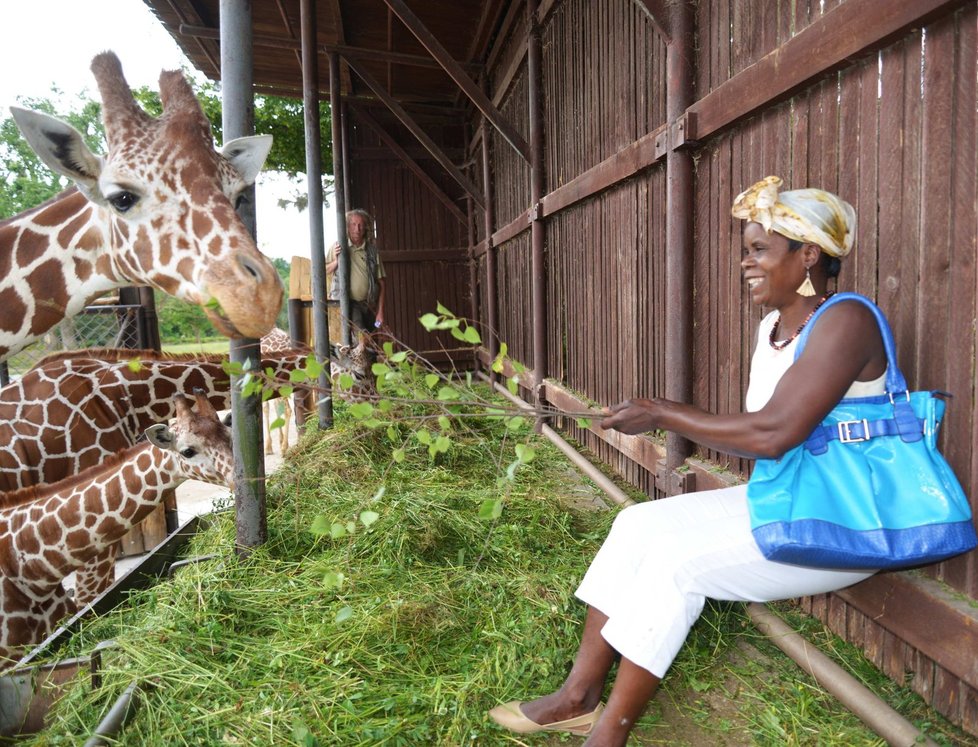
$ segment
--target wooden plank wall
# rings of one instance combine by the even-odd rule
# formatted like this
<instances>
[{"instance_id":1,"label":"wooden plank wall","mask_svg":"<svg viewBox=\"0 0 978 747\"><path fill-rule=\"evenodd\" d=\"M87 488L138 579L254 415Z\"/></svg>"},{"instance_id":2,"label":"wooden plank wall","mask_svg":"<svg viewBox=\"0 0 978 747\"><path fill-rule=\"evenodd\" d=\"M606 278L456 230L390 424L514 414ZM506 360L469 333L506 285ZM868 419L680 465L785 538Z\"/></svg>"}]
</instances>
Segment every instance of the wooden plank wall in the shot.
<instances>
[{"instance_id":1,"label":"wooden plank wall","mask_svg":"<svg viewBox=\"0 0 978 747\"><path fill-rule=\"evenodd\" d=\"M831 73L724 125L694 144L693 400L714 413L741 410L759 310L750 307L739 268L741 225L728 214L734 195L765 175L780 174L788 187L815 186L838 192L857 208L857 248L844 265L839 290L856 290L877 299L895 327L901 365L913 387L951 390L956 395L944 425L943 447L970 496L978 496L978 419L974 364L978 351L976 273L976 106L978 10L974 2L946 3L923 24L884 41L881 49L843 62ZM545 187L542 208L546 223L548 387L580 402L610 404L626 397L663 395L665 378L665 262L665 150L672 146L665 120L665 46L636 0L559 0L542 4ZM976 644L974 612L955 607L901 573L874 582L901 584L902 594L931 601L929 614L916 615L907 605L895 623L885 620L875 605L882 594L872 585L801 602L898 680L911 671L914 688L953 720L978 734L978 676L921 631L928 621L940 619L947 635ZM699 101L845 3L838 0L701 0L696 7L695 101ZM497 138L490 136L495 224L500 335L516 358L529 365L533 355L530 306L529 177L528 164ZM490 53L489 92L509 120L527 134L526 19L509 28ZM563 422L565 428L624 477L654 498L656 445L603 438ZM925 570L925 581L940 583L972 600L978 598L978 558L974 553ZM691 465L707 474L725 466L735 478L746 478L750 463L697 448ZM478 309L486 309L485 247L478 257Z\"/></svg>"},{"instance_id":2,"label":"wooden plank wall","mask_svg":"<svg viewBox=\"0 0 978 747\"><path fill-rule=\"evenodd\" d=\"M374 157L357 159L357 150L362 148L374 153L383 145L368 127L357 127L356 114L350 113L350 191L347 208L365 208L376 220L377 239L386 273L385 321L396 338L412 349L421 352L456 349L457 344L448 334L430 335L416 320L425 313L434 312L439 302L457 314L470 317L474 316L469 293L468 239L467 226L460 222L414 173L393 155L388 159ZM410 136L388 123L400 142L411 142Z\"/></svg>"}]
</instances>

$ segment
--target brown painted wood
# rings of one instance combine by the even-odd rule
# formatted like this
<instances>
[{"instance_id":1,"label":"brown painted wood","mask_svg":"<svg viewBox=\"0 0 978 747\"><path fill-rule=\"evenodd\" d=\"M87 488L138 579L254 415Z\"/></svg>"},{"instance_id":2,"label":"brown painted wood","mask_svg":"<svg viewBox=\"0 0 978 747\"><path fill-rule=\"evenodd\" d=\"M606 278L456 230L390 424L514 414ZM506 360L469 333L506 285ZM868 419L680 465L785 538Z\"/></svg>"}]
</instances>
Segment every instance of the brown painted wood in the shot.
<instances>
[{"instance_id":1,"label":"brown painted wood","mask_svg":"<svg viewBox=\"0 0 978 747\"><path fill-rule=\"evenodd\" d=\"M701 141L717 132L790 95L817 78L835 71L857 57L880 48L909 29L948 12L961 4L963 0L902 0L881 4L874 0L848 0L808 25L783 45L709 93L689 108L696 114L695 124L687 134L687 140Z\"/></svg>"},{"instance_id":2,"label":"brown painted wood","mask_svg":"<svg viewBox=\"0 0 978 747\"><path fill-rule=\"evenodd\" d=\"M373 92L378 98L382 100L403 125L410 131L448 173L473 199L484 210L484 201L478 189L448 158L439 147L420 127L406 111L380 84L359 62L347 58L347 63Z\"/></svg>"},{"instance_id":3,"label":"brown painted wood","mask_svg":"<svg viewBox=\"0 0 978 747\"><path fill-rule=\"evenodd\" d=\"M530 228L530 211L528 208L514 220L495 231L492 235L492 242L493 246L498 246L514 238Z\"/></svg>"},{"instance_id":4,"label":"brown painted wood","mask_svg":"<svg viewBox=\"0 0 978 747\"><path fill-rule=\"evenodd\" d=\"M414 250L380 251L381 260L385 265L409 262L413 263L426 262L468 262L468 247L459 247L458 248L442 249Z\"/></svg>"},{"instance_id":5,"label":"brown painted wood","mask_svg":"<svg viewBox=\"0 0 978 747\"><path fill-rule=\"evenodd\" d=\"M415 174L415 175L462 223L466 223L466 216L450 197L444 192L414 159L410 157L401 145L362 107L351 103L351 107L357 114L357 118L370 127L390 151Z\"/></svg>"},{"instance_id":6,"label":"brown painted wood","mask_svg":"<svg viewBox=\"0 0 978 747\"><path fill-rule=\"evenodd\" d=\"M402 0L384 0L385 3L428 51L489 122L496 128L506 141L510 145L527 160L530 161L530 148L528 144L510 123L502 115L495 106L465 72L459 63L453 59L446 49Z\"/></svg>"},{"instance_id":7,"label":"brown painted wood","mask_svg":"<svg viewBox=\"0 0 978 747\"><path fill-rule=\"evenodd\" d=\"M955 600L932 581L901 574L883 574L871 578L855 586L835 593L874 622L910 645L924 653L936 663L973 687L978 683L978 659L971 656L961 656L961 652L978 651L978 615L964 603ZM921 625L921 610L927 609L927 625Z\"/></svg>"}]
</instances>

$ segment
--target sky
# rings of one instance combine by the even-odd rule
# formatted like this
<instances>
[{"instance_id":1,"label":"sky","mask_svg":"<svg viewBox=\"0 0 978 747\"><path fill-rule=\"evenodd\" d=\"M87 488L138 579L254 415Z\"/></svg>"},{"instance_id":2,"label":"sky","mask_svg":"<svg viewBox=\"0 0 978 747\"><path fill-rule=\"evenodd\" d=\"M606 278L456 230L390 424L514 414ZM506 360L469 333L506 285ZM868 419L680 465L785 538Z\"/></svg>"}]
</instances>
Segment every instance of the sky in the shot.
<instances>
[{"instance_id":1,"label":"sky","mask_svg":"<svg viewBox=\"0 0 978 747\"><path fill-rule=\"evenodd\" d=\"M22 0L3 3L5 33L0 48L0 112L7 117L9 106L18 104L18 97L40 97L56 99L51 86L56 86L69 101L82 94L98 101L97 91L89 67L92 58L101 51L112 50L119 56L127 80L132 87L149 86L156 90L160 71L191 67L178 46L141 0ZM291 260L293 255L309 256L309 226L307 213L278 207L277 200L287 194L283 181L272 174L263 174L258 179L256 205L259 248L269 256ZM327 248L336 238L335 214L327 207L324 211L324 230Z\"/></svg>"}]
</instances>

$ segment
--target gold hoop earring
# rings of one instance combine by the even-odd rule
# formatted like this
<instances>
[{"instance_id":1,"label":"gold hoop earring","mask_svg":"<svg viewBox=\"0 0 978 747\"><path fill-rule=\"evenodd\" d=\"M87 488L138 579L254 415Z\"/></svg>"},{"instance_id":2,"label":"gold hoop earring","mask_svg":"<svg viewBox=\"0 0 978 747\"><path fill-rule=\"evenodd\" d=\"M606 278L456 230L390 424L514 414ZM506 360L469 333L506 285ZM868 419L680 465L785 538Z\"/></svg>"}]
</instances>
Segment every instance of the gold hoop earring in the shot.
<instances>
[{"instance_id":1,"label":"gold hoop earring","mask_svg":"<svg viewBox=\"0 0 978 747\"><path fill-rule=\"evenodd\" d=\"M806 278L796 291L797 294L806 297L811 297L816 295L816 291L811 281L810 274L810 270L806 268Z\"/></svg>"}]
</instances>

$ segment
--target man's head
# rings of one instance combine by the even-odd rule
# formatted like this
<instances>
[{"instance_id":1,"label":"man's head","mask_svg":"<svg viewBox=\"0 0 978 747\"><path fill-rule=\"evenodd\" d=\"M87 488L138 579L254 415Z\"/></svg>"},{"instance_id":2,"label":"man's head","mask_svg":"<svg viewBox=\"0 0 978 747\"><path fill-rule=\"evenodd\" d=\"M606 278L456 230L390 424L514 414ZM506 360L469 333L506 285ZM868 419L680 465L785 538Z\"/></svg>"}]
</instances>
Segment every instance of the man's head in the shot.
<instances>
[{"instance_id":1,"label":"man's head","mask_svg":"<svg viewBox=\"0 0 978 747\"><path fill-rule=\"evenodd\" d=\"M346 212L347 234L350 244L355 245L360 245L369 237L372 223L372 218L366 211L358 209Z\"/></svg>"}]
</instances>

